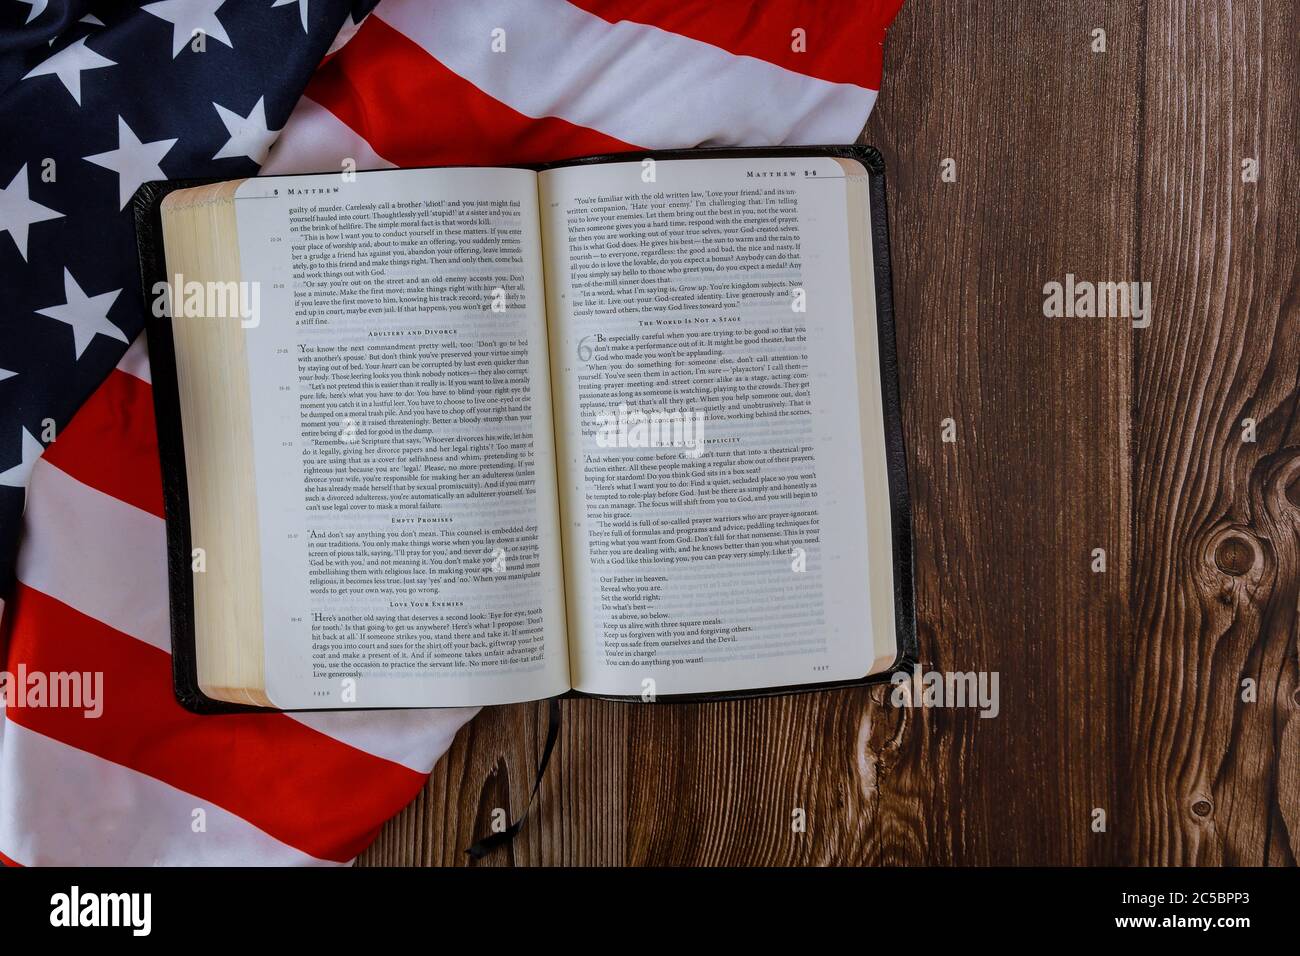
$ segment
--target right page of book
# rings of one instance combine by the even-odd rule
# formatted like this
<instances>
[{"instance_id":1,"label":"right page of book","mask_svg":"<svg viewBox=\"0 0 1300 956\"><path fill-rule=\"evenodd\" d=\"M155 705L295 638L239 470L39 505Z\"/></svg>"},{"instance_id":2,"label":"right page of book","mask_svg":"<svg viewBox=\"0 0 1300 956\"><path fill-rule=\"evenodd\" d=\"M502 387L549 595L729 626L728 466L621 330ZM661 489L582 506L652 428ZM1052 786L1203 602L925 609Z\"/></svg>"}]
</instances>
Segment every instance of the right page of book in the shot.
<instances>
[{"instance_id":1,"label":"right page of book","mask_svg":"<svg viewBox=\"0 0 1300 956\"><path fill-rule=\"evenodd\" d=\"M539 175L572 673L574 688L590 694L649 697L780 687L854 679L889 668L896 656L889 515L866 170L857 161L816 156L618 162L551 169Z\"/></svg>"}]
</instances>

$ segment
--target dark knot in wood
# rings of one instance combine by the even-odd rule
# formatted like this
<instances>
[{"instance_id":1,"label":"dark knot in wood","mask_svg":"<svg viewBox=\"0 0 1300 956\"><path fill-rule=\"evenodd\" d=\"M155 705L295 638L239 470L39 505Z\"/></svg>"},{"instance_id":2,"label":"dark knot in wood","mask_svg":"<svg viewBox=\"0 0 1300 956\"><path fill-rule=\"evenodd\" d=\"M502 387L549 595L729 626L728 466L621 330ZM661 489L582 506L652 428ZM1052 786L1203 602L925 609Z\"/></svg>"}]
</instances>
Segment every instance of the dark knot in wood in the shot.
<instances>
[{"instance_id":1,"label":"dark knot in wood","mask_svg":"<svg viewBox=\"0 0 1300 956\"><path fill-rule=\"evenodd\" d=\"M1214 559L1218 568L1225 573L1234 576L1245 575L1255 563L1256 553L1251 544L1242 537L1234 535L1223 539L1214 551Z\"/></svg>"}]
</instances>

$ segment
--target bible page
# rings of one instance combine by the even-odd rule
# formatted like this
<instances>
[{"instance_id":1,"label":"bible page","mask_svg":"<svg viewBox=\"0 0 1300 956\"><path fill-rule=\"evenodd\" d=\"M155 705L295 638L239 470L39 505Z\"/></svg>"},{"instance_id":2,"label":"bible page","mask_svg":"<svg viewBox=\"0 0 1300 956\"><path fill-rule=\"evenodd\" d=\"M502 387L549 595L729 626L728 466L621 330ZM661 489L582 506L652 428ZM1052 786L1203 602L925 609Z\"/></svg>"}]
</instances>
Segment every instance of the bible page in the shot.
<instances>
[{"instance_id":1,"label":"bible page","mask_svg":"<svg viewBox=\"0 0 1300 956\"><path fill-rule=\"evenodd\" d=\"M282 708L454 706L509 702L553 696L569 689L535 172L463 168L249 179L235 198L243 275L260 286L259 320L247 332L261 554L268 696Z\"/></svg>"},{"instance_id":2,"label":"bible page","mask_svg":"<svg viewBox=\"0 0 1300 956\"><path fill-rule=\"evenodd\" d=\"M895 659L888 501L864 167L858 162L821 157L643 161L555 168L539 174L545 255L574 687L586 693L649 698L850 680L884 669Z\"/></svg>"}]
</instances>

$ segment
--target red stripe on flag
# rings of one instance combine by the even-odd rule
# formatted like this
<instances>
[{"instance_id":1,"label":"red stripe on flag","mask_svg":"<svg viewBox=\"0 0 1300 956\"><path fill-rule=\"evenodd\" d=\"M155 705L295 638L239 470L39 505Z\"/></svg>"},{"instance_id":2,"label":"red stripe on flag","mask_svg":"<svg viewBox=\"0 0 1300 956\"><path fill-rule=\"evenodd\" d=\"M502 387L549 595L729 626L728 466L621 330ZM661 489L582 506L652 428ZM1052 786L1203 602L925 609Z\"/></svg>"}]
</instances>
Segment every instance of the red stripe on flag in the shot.
<instances>
[{"instance_id":1,"label":"red stripe on flag","mask_svg":"<svg viewBox=\"0 0 1300 956\"><path fill-rule=\"evenodd\" d=\"M195 715L181 708L173 697L170 655L120 632L20 583L8 610L12 626L5 670L14 675L22 663L29 672L103 672L103 714L94 720L76 708L7 707L7 718L36 732L157 779L228 810L285 843L319 859L346 862L372 842L379 826L412 800L426 781L423 774L349 746L280 714Z\"/></svg>"},{"instance_id":2,"label":"red stripe on flag","mask_svg":"<svg viewBox=\"0 0 1300 956\"><path fill-rule=\"evenodd\" d=\"M355 131L382 157L399 166L446 165L494 165L541 162L597 153L632 151L636 147L596 131L553 117L537 119L525 116L488 95L438 62L422 47L374 15L341 51L318 69L304 93Z\"/></svg>"},{"instance_id":3,"label":"red stripe on flag","mask_svg":"<svg viewBox=\"0 0 1300 956\"><path fill-rule=\"evenodd\" d=\"M882 44L885 30L901 7L903 0L855 0L851 3L811 3L806 0L766 0L762 3L716 2L712 0L568 0L575 5L612 23L624 20L644 24L714 45L734 54L754 57L805 75L831 81L879 89L882 75ZM793 47L795 29L803 29L805 52L797 52Z\"/></svg>"},{"instance_id":4,"label":"red stripe on flag","mask_svg":"<svg viewBox=\"0 0 1300 956\"><path fill-rule=\"evenodd\" d=\"M0 863L7 867L22 868L22 864L18 863L2 853L0 853Z\"/></svg>"},{"instance_id":5,"label":"red stripe on flag","mask_svg":"<svg viewBox=\"0 0 1300 956\"><path fill-rule=\"evenodd\" d=\"M163 496L151 385L116 368L79 410L46 451L45 459L80 482L159 517L163 517Z\"/></svg>"}]
</instances>

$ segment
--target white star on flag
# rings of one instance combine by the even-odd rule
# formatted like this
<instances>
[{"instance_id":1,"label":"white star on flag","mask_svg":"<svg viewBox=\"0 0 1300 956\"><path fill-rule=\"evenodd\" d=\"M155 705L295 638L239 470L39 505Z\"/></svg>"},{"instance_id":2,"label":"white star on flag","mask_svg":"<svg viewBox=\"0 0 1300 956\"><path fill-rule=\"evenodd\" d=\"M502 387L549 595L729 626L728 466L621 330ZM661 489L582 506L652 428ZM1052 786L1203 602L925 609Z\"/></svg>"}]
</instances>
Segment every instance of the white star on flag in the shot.
<instances>
[{"instance_id":1,"label":"white star on flag","mask_svg":"<svg viewBox=\"0 0 1300 956\"><path fill-rule=\"evenodd\" d=\"M308 32L308 6L309 0L274 0L271 7L273 8L296 3L299 7L301 22L304 32Z\"/></svg>"},{"instance_id":2,"label":"white star on flag","mask_svg":"<svg viewBox=\"0 0 1300 956\"><path fill-rule=\"evenodd\" d=\"M177 57L191 41L196 31L215 39L233 49L233 45L224 27L216 16L216 12L226 0L162 0L157 2L144 5L140 9L173 24L173 59Z\"/></svg>"},{"instance_id":3,"label":"white star on flag","mask_svg":"<svg viewBox=\"0 0 1300 956\"><path fill-rule=\"evenodd\" d=\"M0 368L0 381L3 381L13 377L16 377L18 373L7 369Z\"/></svg>"},{"instance_id":4,"label":"white star on flag","mask_svg":"<svg viewBox=\"0 0 1300 956\"><path fill-rule=\"evenodd\" d=\"M79 360L96 335L103 335L129 345L129 341L120 328L108 320L107 315L122 289L88 297L77 283L69 270L64 268L65 304L35 310L40 314L68 324L72 329L76 356Z\"/></svg>"},{"instance_id":5,"label":"white star on flag","mask_svg":"<svg viewBox=\"0 0 1300 956\"><path fill-rule=\"evenodd\" d=\"M119 148L83 158L87 161L118 173L120 208L124 208L140 185L151 180L164 180L168 178L158 163L178 140L172 139L142 143L120 115L118 119L119 139Z\"/></svg>"},{"instance_id":6,"label":"white star on flag","mask_svg":"<svg viewBox=\"0 0 1300 956\"><path fill-rule=\"evenodd\" d=\"M23 79L46 75L55 75L64 85L77 103L81 105L81 72L116 65L115 61L102 56L86 46L86 38L82 37L67 47L54 54L26 74Z\"/></svg>"},{"instance_id":7,"label":"white star on flag","mask_svg":"<svg viewBox=\"0 0 1300 956\"><path fill-rule=\"evenodd\" d=\"M24 23L30 23L43 13L48 5L48 0L18 0L32 7Z\"/></svg>"},{"instance_id":8,"label":"white star on flag","mask_svg":"<svg viewBox=\"0 0 1300 956\"><path fill-rule=\"evenodd\" d=\"M32 471L37 460L43 452L44 447L39 440L35 437L24 427L22 431L21 456L19 463L0 473L0 485L19 488L26 488Z\"/></svg>"},{"instance_id":9,"label":"white star on flag","mask_svg":"<svg viewBox=\"0 0 1300 956\"><path fill-rule=\"evenodd\" d=\"M7 187L0 189L0 232L9 232L23 259L27 260L27 249L28 231L31 224L60 218L64 215L29 199L27 168L25 163Z\"/></svg>"},{"instance_id":10,"label":"white star on flag","mask_svg":"<svg viewBox=\"0 0 1300 956\"><path fill-rule=\"evenodd\" d=\"M263 97L258 100L248 115L244 117L214 102L215 107L230 136L228 140L212 159L247 156L260 166L264 162L269 149L280 129L268 130Z\"/></svg>"}]
</instances>

